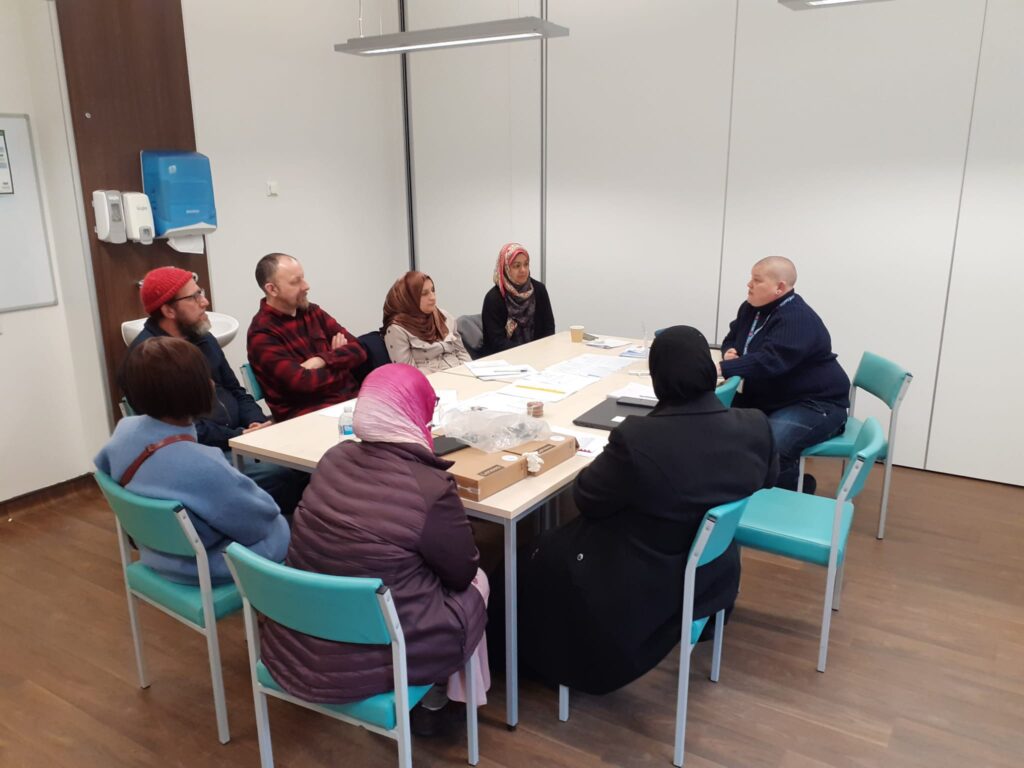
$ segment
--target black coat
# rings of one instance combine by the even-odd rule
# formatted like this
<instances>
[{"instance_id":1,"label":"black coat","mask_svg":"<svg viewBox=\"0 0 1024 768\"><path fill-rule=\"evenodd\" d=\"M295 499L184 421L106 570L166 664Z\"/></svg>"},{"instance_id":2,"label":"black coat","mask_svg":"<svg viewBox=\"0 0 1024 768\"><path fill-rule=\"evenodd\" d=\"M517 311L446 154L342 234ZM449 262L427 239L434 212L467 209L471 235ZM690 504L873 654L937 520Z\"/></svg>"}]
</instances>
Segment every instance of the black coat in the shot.
<instances>
[{"instance_id":1,"label":"black coat","mask_svg":"<svg viewBox=\"0 0 1024 768\"><path fill-rule=\"evenodd\" d=\"M521 654L525 667L549 685L563 684L596 695L620 688L655 667L679 642L685 560L706 510L773 485L779 468L766 416L757 410L726 409L710 391L684 404L659 406L646 417L629 417L611 433L608 447L577 478L573 494L581 517L543 535L521 561ZM737 596L740 572L738 550L734 545L721 556L697 571L694 612L695 619L731 607Z\"/></svg>"},{"instance_id":2,"label":"black coat","mask_svg":"<svg viewBox=\"0 0 1024 768\"><path fill-rule=\"evenodd\" d=\"M492 287L485 296L482 308L481 318L483 330L484 354L488 355L507 350L519 344L551 336L555 331L553 312L548 293L543 283L530 277L534 287L535 309L533 335L523 342L515 342L507 337L505 327L508 317L507 305L497 286Z\"/></svg>"},{"instance_id":3,"label":"black coat","mask_svg":"<svg viewBox=\"0 0 1024 768\"><path fill-rule=\"evenodd\" d=\"M212 334L208 333L198 339L190 340L202 352L210 368L211 378L215 386L216 400L213 411L205 417L195 420L198 443L229 450L228 440L238 436L252 423L263 423L268 419L261 408L238 381L219 344ZM143 329L130 346L132 350L149 338L168 335L151 316L146 322Z\"/></svg>"}]
</instances>

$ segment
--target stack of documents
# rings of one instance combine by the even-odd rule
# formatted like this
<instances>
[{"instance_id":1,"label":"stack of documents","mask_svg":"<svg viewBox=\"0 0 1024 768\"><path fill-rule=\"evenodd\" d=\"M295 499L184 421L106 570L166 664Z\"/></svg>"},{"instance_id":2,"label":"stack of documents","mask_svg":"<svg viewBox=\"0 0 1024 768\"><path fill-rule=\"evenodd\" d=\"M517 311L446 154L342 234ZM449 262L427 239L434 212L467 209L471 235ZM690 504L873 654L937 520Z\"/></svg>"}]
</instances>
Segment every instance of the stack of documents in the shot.
<instances>
[{"instance_id":1,"label":"stack of documents","mask_svg":"<svg viewBox=\"0 0 1024 768\"><path fill-rule=\"evenodd\" d=\"M510 380L538 372L533 366L526 364L511 364L504 360L489 360L487 361L472 361L464 364L476 378L483 380Z\"/></svg>"},{"instance_id":2,"label":"stack of documents","mask_svg":"<svg viewBox=\"0 0 1024 768\"><path fill-rule=\"evenodd\" d=\"M642 359L648 359L650 347L642 345L635 345L627 348L620 353L620 357Z\"/></svg>"},{"instance_id":3,"label":"stack of documents","mask_svg":"<svg viewBox=\"0 0 1024 768\"><path fill-rule=\"evenodd\" d=\"M585 343L588 346L603 349L612 349L628 345L629 341L625 339L621 339L610 337L599 337Z\"/></svg>"}]
</instances>

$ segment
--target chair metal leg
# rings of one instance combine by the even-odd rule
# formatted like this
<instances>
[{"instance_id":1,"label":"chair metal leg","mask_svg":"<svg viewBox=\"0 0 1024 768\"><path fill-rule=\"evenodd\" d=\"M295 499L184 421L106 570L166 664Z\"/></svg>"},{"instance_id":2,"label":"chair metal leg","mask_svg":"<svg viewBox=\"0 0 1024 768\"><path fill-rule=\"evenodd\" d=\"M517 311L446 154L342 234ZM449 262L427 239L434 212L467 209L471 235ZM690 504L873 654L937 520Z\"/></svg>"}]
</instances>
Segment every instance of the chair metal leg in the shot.
<instances>
[{"instance_id":1,"label":"chair metal leg","mask_svg":"<svg viewBox=\"0 0 1024 768\"><path fill-rule=\"evenodd\" d=\"M832 610L838 612L840 609L840 601L843 585L845 558L838 565L834 588L833 591L832 606Z\"/></svg>"},{"instance_id":2,"label":"chair metal leg","mask_svg":"<svg viewBox=\"0 0 1024 768\"><path fill-rule=\"evenodd\" d=\"M892 471L892 453L891 446L885 461L885 465L878 529L876 538L880 540L884 539L884 534L886 521Z\"/></svg>"},{"instance_id":3,"label":"chair metal leg","mask_svg":"<svg viewBox=\"0 0 1024 768\"><path fill-rule=\"evenodd\" d=\"M468 756L468 764L474 766L479 763L479 746L476 677L478 673L479 662L475 652L466 664L464 673L466 681L466 717Z\"/></svg>"},{"instance_id":4,"label":"chair metal leg","mask_svg":"<svg viewBox=\"0 0 1024 768\"><path fill-rule=\"evenodd\" d=\"M717 612L715 616L715 625L713 645L713 653L710 678L713 683L719 680L724 630L725 613L724 609Z\"/></svg>"},{"instance_id":5,"label":"chair metal leg","mask_svg":"<svg viewBox=\"0 0 1024 768\"><path fill-rule=\"evenodd\" d=\"M130 590L126 589L129 616L140 688L148 688L150 684L147 678L140 627L139 629L135 599Z\"/></svg>"},{"instance_id":6,"label":"chair metal leg","mask_svg":"<svg viewBox=\"0 0 1024 768\"><path fill-rule=\"evenodd\" d=\"M273 756L266 696L254 686L253 691L261 768L274 768Z\"/></svg>"},{"instance_id":7,"label":"chair metal leg","mask_svg":"<svg viewBox=\"0 0 1024 768\"><path fill-rule=\"evenodd\" d=\"M829 637L832 608L832 599L836 584L836 580L837 572L829 568L824 600L823 613L817 670L825 673Z\"/></svg>"},{"instance_id":8,"label":"chair metal leg","mask_svg":"<svg viewBox=\"0 0 1024 768\"><path fill-rule=\"evenodd\" d=\"M684 757L685 735L687 712L688 692L690 659L692 648L688 642L682 642L680 646L679 678L677 690L677 698L675 732L673 764L678 767L683 765Z\"/></svg>"},{"instance_id":9,"label":"chair metal leg","mask_svg":"<svg viewBox=\"0 0 1024 768\"><path fill-rule=\"evenodd\" d=\"M558 716L560 721L565 722L569 719L569 688L563 685L559 685Z\"/></svg>"},{"instance_id":10,"label":"chair metal leg","mask_svg":"<svg viewBox=\"0 0 1024 768\"><path fill-rule=\"evenodd\" d=\"M796 492L801 494L803 491L803 480L805 472L806 459L802 455L799 460L798 478Z\"/></svg>"},{"instance_id":11,"label":"chair metal leg","mask_svg":"<svg viewBox=\"0 0 1024 768\"><path fill-rule=\"evenodd\" d=\"M409 712L405 706L401 710L398 714L395 732L398 749L398 764L399 768L412 768L412 748Z\"/></svg>"},{"instance_id":12,"label":"chair metal leg","mask_svg":"<svg viewBox=\"0 0 1024 768\"><path fill-rule=\"evenodd\" d=\"M207 641L218 733L218 740L225 745L230 739L224 686L223 681L217 630L215 620L205 630Z\"/></svg>"}]
</instances>

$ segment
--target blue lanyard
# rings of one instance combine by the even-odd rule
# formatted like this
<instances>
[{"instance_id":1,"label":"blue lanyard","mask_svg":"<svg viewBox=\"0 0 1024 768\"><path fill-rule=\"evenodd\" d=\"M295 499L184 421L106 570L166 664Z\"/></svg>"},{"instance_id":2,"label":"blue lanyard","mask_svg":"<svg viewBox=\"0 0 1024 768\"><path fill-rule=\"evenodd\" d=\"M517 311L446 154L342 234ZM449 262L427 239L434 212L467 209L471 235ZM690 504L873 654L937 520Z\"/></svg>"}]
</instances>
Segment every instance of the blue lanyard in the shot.
<instances>
[{"instance_id":1,"label":"blue lanyard","mask_svg":"<svg viewBox=\"0 0 1024 768\"><path fill-rule=\"evenodd\" d=\"M762 324L758 327L757 323L760 318L761 312L757 311L743 349L743 355L747 354L751 342L756 335L764 328L774 312L769 313ZM776 309L783 307L795 297L791 295L779 304Z\"/></svg>"}]
</instances>

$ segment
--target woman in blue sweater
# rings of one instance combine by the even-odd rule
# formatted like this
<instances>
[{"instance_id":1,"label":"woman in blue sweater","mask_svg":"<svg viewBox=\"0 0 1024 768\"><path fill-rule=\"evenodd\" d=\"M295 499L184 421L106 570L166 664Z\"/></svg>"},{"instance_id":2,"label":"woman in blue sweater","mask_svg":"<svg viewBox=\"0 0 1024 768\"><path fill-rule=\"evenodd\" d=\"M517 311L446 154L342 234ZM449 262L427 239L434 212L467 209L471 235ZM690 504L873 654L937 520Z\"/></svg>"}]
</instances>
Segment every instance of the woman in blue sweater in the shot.
<instances>
[{"instance_id":1,"label":"woman in blue sweater","mask_svg":"<svg viewBox=\"0 0 1024 768\"><path fill-rule=\"evenodd\" d=\"M118 482L148 446L161 444L124 484L127 489L142 496L181 501L207 551L212 583L228 583L232 579L223 558L223 550L235 540L263 556L278 561L284 560L289 541L289 527L271 496L230 465L220 449L197 444L194 420L210 412L215 400L208 364L199 349L183 339L156 336L131 350L121 371L121 386L139 415L120 420L110 440L94 459L95 466ZM168 554L140 547L142 562L170 579L188 584L198 584L196 559Z\"/></svg>"}]
</instances>

